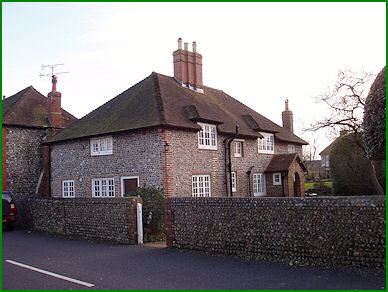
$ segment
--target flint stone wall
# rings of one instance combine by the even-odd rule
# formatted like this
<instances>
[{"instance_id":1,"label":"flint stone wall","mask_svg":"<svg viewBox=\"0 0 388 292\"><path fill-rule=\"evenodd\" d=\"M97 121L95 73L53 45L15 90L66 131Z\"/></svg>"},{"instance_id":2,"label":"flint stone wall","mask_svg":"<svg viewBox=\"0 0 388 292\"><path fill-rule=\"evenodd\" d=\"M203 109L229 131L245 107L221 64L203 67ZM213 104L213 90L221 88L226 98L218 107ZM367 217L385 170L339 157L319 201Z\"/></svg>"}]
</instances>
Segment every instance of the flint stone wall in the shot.
<instances>
[{"instance_id":1,"label":"flint stone wall","mask_svg":"<svg viewBox=\"0 0 388 292\"><path fill-rule=\"evenodd\" d=\"M30 218L27 215L26 211L28 198L34 196L42 168L42 153L41 142L46 133L44 129L39 129L8 126L3 126L3 151L2 155L3 161L2 169L3 173L3 190L11 191L19 212L19 219L16 224L26 227L29 227Z\"/></svg>"},{"instance_id":2,"label":"flint stone wall","mask_svg":"<svg viewBox=\"0 0 388 292\"><path fill-rule=\"evenodd\" d=\"M32 220L32 225L34 230L46 233L59 235L71 238L113 242L117 243L132 244L137 244L137 222L136 207L137 203L142 203L141 198L136 197L128 198L37 198L36 197L28 199L29 209Z\"/></svg>"},{"instance_id":3,"label":"flint stone wall","mask_svg":"<svg viewBox=\"0 0 388 292\"><path fill-rule=\"evenodd\" d=\"M385 268L386 225L385 220L385 197L322 197L318 198L166 198L165 221L167 242L168 246L182 249L199 250L211 254L226 254L245 258L281 261L294 265L333 266L341 266Z\"/></svg>"}]
</instances>

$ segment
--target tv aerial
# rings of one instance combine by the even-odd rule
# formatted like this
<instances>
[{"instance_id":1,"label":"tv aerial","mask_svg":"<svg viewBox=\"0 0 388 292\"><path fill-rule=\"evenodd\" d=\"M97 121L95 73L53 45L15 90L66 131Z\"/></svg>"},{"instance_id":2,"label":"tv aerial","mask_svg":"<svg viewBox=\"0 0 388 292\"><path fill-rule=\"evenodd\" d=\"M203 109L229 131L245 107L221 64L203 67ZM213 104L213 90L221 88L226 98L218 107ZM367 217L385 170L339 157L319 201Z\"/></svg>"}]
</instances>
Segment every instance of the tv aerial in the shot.
<instances>
[{"instance_id":1,"label":"tv aerial","mask_svg":"<svg viewBox=\"0 0 388 292\"><path fill-rule=\"evenodd\" d=\"M41 65L41 70L45 69L46 68L51 68L51 74L44 74L40 73L39 76L42 77L54 77L60 74L69 73L69 71L58 72L54 72L54 68L61 65L65 65L63 63L61 64L57 64L45 65Z\"/></svg>"}]
</instances>

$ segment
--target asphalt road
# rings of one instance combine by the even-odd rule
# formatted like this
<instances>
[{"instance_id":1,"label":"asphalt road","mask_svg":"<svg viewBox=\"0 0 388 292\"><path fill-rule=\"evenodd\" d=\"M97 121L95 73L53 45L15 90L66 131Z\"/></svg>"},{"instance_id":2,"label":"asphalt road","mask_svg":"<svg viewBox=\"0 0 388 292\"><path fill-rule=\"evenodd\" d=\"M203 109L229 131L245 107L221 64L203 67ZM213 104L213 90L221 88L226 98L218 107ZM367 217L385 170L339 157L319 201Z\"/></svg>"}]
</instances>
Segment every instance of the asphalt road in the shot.
<instances>
[{"instance_id":1,"label":"asphalt road","mask_svg":"<svg viewBox=\"0 0 388 292\"><path fill-rule=\"evenodd\" d=\"M15 230L8 232L3 232L2 253L2 289L11 290L34 289L38 290L47 289L53 290L58 289L74 290L95 289L127 290L134 289L292 289L385 289L385 272L365 270L302 267L291 267L284 264L259 261L251 261L219 256L208 256L198 252L182 252L176 249L139 246L115 245L85 241L72 240L32 233L22 230ZM79 283L69 282L73 279L83 281ZM62 275L71 279L61 279ZM41 271L31 270L38 267ZM48 276L47 272L55 273ZM22 267L16 264L28 265ZM87 284L93 285L88 288Z\"/></svg>"}]
</instances>

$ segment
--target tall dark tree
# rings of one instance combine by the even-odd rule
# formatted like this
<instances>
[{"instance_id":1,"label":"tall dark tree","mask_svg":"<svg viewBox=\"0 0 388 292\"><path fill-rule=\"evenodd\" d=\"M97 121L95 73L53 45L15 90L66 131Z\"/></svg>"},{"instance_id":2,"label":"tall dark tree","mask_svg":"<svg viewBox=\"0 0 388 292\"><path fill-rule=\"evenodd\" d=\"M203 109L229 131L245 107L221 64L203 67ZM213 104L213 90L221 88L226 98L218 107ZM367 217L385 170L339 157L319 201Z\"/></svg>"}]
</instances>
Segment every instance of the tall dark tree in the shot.
<instances>
[{"instance_id":1,"label":"tall dark tree","mask_svg":"<svg viewBox=\"0 0 388 292\"><path fill-rule=\"evenodd\" d=\"M323 93L316 98L318 103L322 103L327 105L329 109L325 117L314 122L307 130L315 131L324 128L330 128L338 133L342 130L347 130L353 139L353 143L358 146L366 158L367 157L366 150L363 140L363 124L364 110L367 96L367 92L374 75L367 72L353 72L349 70L340 70L338 74L336 82ZM370 171L371 178L377 194L384 195L384 192L378 180L375 168L371 160L368 160L368 167Z\"/></svg>"},{"instance_id":2,"label":"tall dark tree","mask_svg":"<svg viewBox=\"0 0 388 292\"><path fill-rule=\"evenodd\" d=\"M364 140L367 157L372 160L386 160L386 69L385 65L381 72L377 76L371 87L365 103L364 123Z\"/></svg>"}]
</instances>

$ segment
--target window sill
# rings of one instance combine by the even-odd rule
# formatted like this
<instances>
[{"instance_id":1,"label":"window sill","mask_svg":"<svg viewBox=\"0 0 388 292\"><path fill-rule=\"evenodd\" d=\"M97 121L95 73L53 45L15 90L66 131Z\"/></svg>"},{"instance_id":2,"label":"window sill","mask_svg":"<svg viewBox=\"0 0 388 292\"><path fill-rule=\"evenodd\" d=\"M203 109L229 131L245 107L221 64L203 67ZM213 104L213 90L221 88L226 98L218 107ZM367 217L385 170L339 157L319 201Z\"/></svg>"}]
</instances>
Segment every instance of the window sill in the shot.
<instances>
[{"instance_id":1,"label":"window sill","mask_svg":"<svg viewBox=\"0 0 388 292\"><path fill-rule=\"evenodd\" d=\"M205 148L201 147L198 147L198 150L206 150L217 151L218 149L217 148L203 147Z\"/></svg>"}]
</instances>

